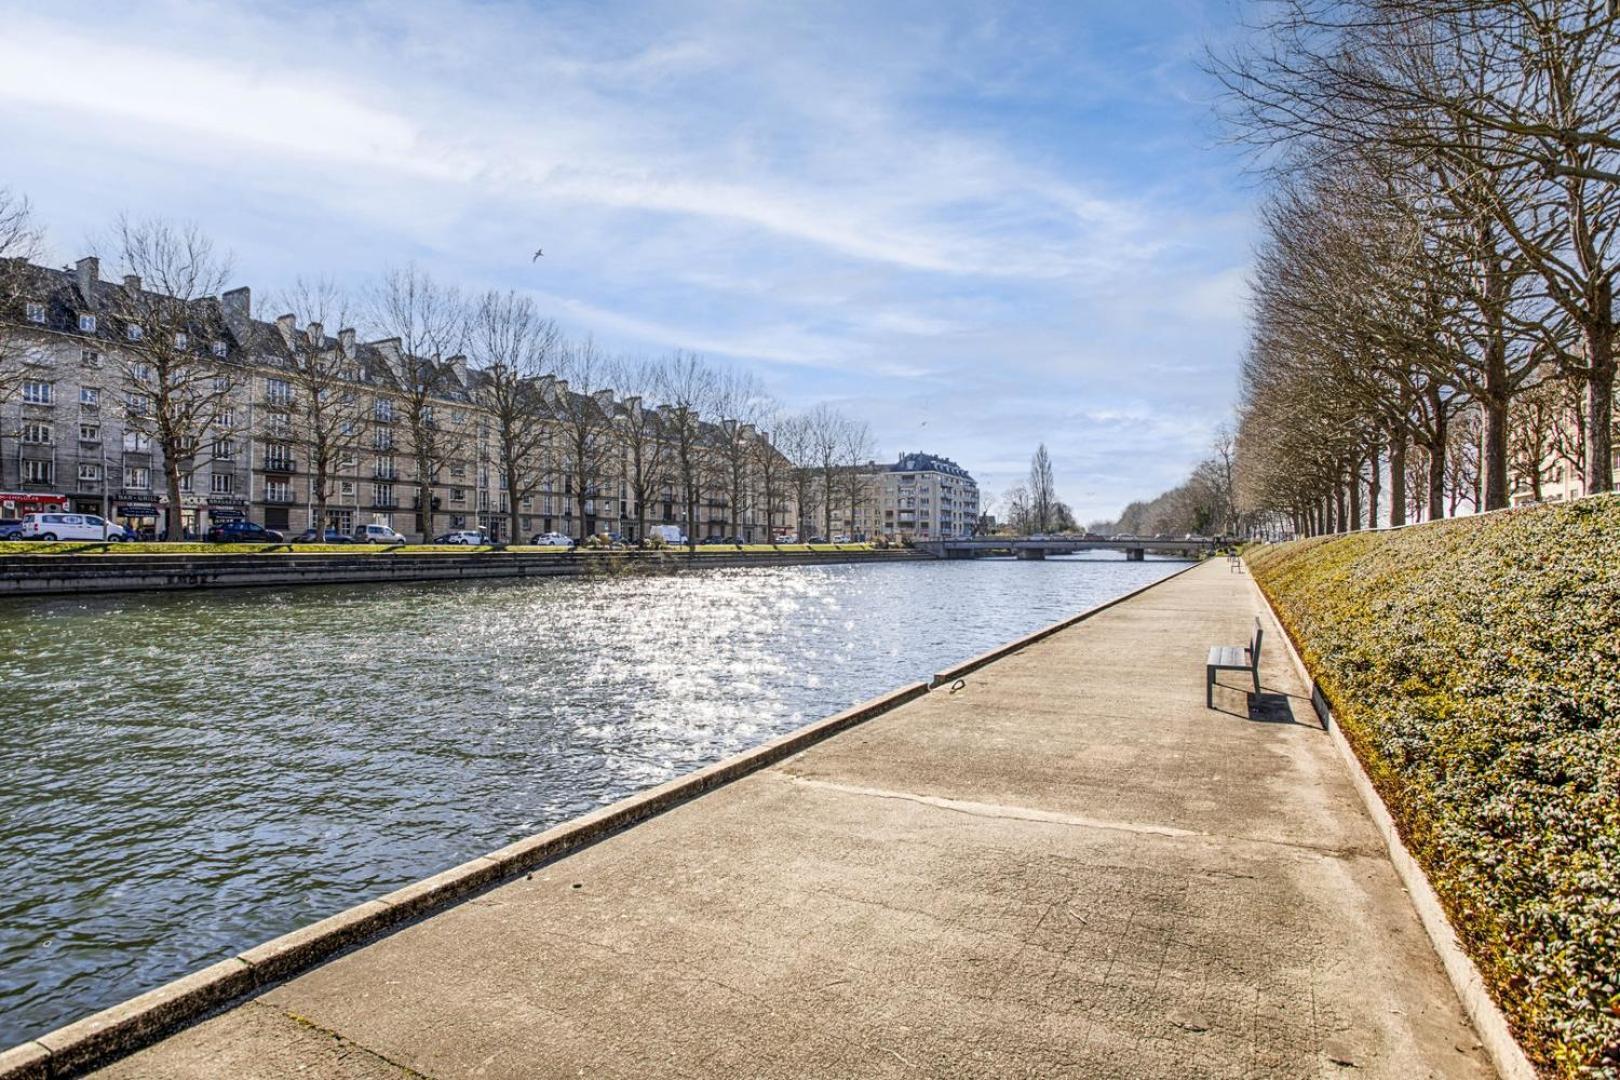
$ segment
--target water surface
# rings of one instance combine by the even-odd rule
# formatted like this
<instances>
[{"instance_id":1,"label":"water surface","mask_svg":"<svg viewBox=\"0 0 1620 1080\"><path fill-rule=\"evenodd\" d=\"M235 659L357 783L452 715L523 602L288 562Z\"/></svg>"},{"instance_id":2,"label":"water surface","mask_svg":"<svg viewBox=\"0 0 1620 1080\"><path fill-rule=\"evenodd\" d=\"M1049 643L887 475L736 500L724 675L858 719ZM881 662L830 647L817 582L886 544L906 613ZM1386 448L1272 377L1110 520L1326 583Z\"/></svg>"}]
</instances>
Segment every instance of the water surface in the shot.
<instances>
[{"instance_id":1,"label":"water surface","mask_svg":"<svg viewBox=\"0 0 1620 1080\"><path fill-rule=\"evenodd\" d=\"M275 936L637 791L693 770L1164 576L1180 564L1101 556L1030 562L998 560L715 570L685 575L454 584L338 586L0 602L0 963L0 1047L11 1045Z\"/></svg>"}]
</instances>

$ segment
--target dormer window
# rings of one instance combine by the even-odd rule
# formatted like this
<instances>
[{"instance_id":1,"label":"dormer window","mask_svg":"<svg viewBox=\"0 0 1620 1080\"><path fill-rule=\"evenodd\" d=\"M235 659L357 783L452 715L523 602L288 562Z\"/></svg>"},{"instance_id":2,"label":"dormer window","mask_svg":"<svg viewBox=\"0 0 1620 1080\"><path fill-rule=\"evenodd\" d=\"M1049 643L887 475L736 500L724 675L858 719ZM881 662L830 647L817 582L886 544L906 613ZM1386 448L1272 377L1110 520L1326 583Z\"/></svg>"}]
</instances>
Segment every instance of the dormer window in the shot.
<instances>
[{"instance_id":1,"label":"dormer window","mask_svg":"<svg viewBox=\"0 0 1620 1080\"><path fill-rule=\"evenodd\" d=\"M211 350L213 355L218 358L225 358L227 354L227 343L221 340L217 340L211 343Z\"/></svg>"},{"instance_id":2,"label":"dormer window","mask_svg":"<svg viewBox=\"0 0 1620 1080\"><path fill-rule=\"evenodd\" d=\"M81 332L90 333L95 333L97 326L97 321L96 316L89 314L81 314L78 319L78 327Z\"/></svg>"},{"instance_id":3,"label":"dormer window","mask_svg":"<svg viewBox=\"0 0 1620 1080\"><path fill-rule=\"evenodd\" d=\"M129 324L126 329L126 335L128 340L133 341L138 341L142 340L143 334L143 330L141 326L137 324Z\"/></svg>"},{"instance_id":4,"label":"dormer window","mask_svg":"<svg viewBox=\"0 0 1620 1080\"><path fill-rule=\"evenodd\" d=\"M41 324L45 322L45 307L43 303L35 302L27 302L26 307L26 315L27 321L34 323Z\"/></svg>"},{"instance_id":5,"label":"dormer window","mask_svg":"<svg viewBox=\"0 0 1620 1080\"><path fill-rule=\"evenodd\" d=\"M176 349L185 349L188 347L189 339L187 334L183 332L177 332L174 336L174 345Z\"/></svg>"}]
</instances>

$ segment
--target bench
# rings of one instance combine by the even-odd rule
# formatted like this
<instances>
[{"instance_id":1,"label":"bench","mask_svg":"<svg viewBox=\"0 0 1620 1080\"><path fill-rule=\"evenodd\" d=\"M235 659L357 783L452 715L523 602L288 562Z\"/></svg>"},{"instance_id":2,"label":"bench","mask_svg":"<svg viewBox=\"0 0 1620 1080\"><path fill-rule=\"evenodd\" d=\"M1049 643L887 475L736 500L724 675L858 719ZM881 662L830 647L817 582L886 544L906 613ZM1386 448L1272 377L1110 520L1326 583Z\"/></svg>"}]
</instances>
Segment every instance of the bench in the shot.
<instances>
[{"instance_id":1,"label":"bench","mask_svg":"<svg viewBox=\"0 0 1620 1080\"><path fill-rule=\"evenodd\" d=\"M1252 676L1255 695L1260 693L1259 667L1263 634L1261 623L1257 616L1254 622L1254 629L1251 643L1247 646L1210 646L1206 668L1206 706L1213 709L1213 692L1218 672L1224 670L1249 671Z\"/></svg>"}]
</instances>

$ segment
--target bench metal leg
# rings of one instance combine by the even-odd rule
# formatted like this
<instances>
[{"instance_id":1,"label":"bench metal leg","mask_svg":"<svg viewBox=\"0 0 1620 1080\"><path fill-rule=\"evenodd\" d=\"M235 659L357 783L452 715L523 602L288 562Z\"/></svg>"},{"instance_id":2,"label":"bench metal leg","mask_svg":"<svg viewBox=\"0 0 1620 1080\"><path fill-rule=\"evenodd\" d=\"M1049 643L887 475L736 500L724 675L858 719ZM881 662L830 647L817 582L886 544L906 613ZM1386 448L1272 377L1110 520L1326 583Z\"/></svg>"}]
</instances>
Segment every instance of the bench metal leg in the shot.
<instances>
[{"instance_id":1,"label":"bench metal leg","mask_svg":"<svg viewBox=\"0 0 1620 1080\"><path fill-rule=\"evenodd\" d=\"M1261 692L1261 687L1258 666L1257 664L1252 670L1254 687L1254 692L1257 698Z\"/></svg>"},{"instance_id":2,"label":"bench metal leg","mask_svg":"<svg viewBox=\"0 0 1620 1080\"><path fill-rule=\"evenodd\" d=\"M1215 684L1216 672L1215 668L1206 666L1206 707L1213 710L1213 688Z\"/></svg>"}]
</instances>

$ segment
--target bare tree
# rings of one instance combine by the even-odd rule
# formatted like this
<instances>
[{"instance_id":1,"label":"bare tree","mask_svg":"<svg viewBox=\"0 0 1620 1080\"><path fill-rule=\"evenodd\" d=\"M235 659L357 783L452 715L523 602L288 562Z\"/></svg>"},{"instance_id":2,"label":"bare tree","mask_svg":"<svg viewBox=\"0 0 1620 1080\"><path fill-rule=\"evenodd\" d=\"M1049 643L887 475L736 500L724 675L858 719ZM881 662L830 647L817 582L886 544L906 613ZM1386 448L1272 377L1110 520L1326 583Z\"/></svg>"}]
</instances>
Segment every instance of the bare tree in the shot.
<instances>
[{"instance_id":1,"label":"bare tree","mask_svg":"<svg viewBox=\"0 0 1620 1080\"><path fill-rule=\"evenodd\" d=\"M822 537L829 540L833 534L832 516L841 499L842 451L848 422L846 417L826 403L820 403L804 416L810 447L810 456L819 479L819 492L823 517Z\"/></svg>"},{"instance_id":2,"label":"bare tree","mask_svg":"<svg viewBox=\"0 0 1620 1080\"><path fill-rule=\"evenodd\" d=\"M746 542L750 540L750 527L747 521L753 492L752 475L757 458L758 425L760 418L769 412L770 401L758 379L749 372L728 371L716 378L716 391L713 405L718 417L713 436L718 453L718 465L725 485L729 507L731 533Z\"/></svg>"},{"instance_id":3,"label":"bare tree","mask_svg":"<svg viewBox=\"0 0 1620 1080\"><path fill-rule=\"evenodd\" d=\"M870 427L866 422L846 418L840 427L838 452L849 515L847 519L848 531L852 534L856 532L857 512L864 493L870 489L871 475L868 469L874 449L874 442Z\"/></svg>"},{"instance_id":4,"label":"bare tree","mask_svg":"<svg viewBox=\"0 0 1620 1080\"><path fill-rule=\"evenodd\" d=\"M776 443L780 426L785 420L776 410L770 409L760 415L761 429L751 444L750 468L757 481L758 501L763 510L764 542L774 543L777 537L777 516L783 507L784 498L790 489L793 464Z\"/></svg>"},{"instance_id":5,"label":"bare tree","mask_svg":"<svg viewBox=\"0 0 1620 1080\"><path fill-rule=\"evenodd\" d=\"M467 333L468 315L458 290L438 284L431 276L412 265L389 272L370 296L370 317L374 331L382 337L373 344L385 358L397 388L411 442L418 525L425 540L433 535L435 513L433 487L444 467L464 451L468 433L464 424L455 422L459 410L450 403L467 395L458 360Z\"/></svg>"},{"instance_id":6,"label":"bare tree","mask_svg":"<svg viewBox=\"0 0 1620 1080\"><path fill-rule=\"evenodd\" d=\"M29 200L0 186L0 318L21 323L24 313L20 310L31 274L31 264L43 256L43 232L35 222ZM4 404L16 392L21 380L23 347L14 335L0 335L0 404Z\"/></svg>"},{"instance_id":7,"label":"bare tree","mask_svg":"<svg viewBox=\"0 0 1620 1080\"><path fill-rule=\"evenodd\" d=\"M711 466L704 415L711 411L717 396L717 380L713 371L696 354L677 352L660 365L661 426L669 445L671 471L678 486L684 507L688 545L696 545L697 508L710 474Z\"/></svg>"},{"instance_id":8,"label":"bare tree","mask_svg":"<svg viewBox=\"0 0 1620 1080\"><path fill-rule=\"evenodd\" d=\"M604 490L610 490L608 502L617 502L610 493L617 480L615 459L618 446L615 429L616 404L610 382L613 365L588 337L584 342L566 344L559 352L558 372L561 377L552 396L551 411L560 429L563 463L574 498L580 541L593 534L592 519L599 529Z\"/></svg>"},{"instance_id":9,"label":"bare tree","mask_svg":"<svg viewBox=\"0 0 1620 1080\"><path fill-rule=\"evenodd\" d=\"M530 299L509 292L502 294L492 290L481 298L472 320L471 349L479 368L475 398L489 416L495 445L496 463L506 504L507 542L519 541L519 512L523 501L532 498L547 474L546 451L552 432L548 390L554 381L553 370L560 360L561 336L555 322L539 315Z\"/></svg>"},{"instance_id":10,"label":"bare tree","mask_svg":"<svg viewBox=\"0 0 1620 1080\"><path fill-rule=\"evenodd\" d=\"M817 482L816 443L810 422L805 415L795 414L781 419L777 424L775 434L775 449L781 452L787 463L786 481L796 509L795 532L801 542L810 538L817 509L818 486Z\"/></svg>"},{"instance_id":11,"label":"bare tree","mask_svg":"<svg viewBox=\"0 0 1620 1080\"><path fill-rule=\"evenodd\" d=\"M346 294L329 280L310 281L301 279L282 298L288 313L278 317L277 326L285 352L289 394L264 403L264 415L278 420L282 437L305 456L313 508L310 525L320 536L327 527L327 507L338 473L354 456L368 428L370 406L356 391L358 367L354 330L350 328L351 305ZM325 333L328 326L339 329L336 339Z\"/></svg>"},{"instance_id":12,"label":"bare tree","mask_svg":"<svg viewBox=\"0 0 1620 1080\"><path fill-rule=\"evenodd\" d=\"M647 539L648 506L670 483L670 441L663 429L661 414L656 407L660 384L658 364L649 361L625 359L615 365L613 380L623 395L616 421L619 449L623 459L623 469L633 506L635 526L634 538L639 542Z\"/></svg>"},{"instance_id":13,"label":"bare tree","mask_svg":"<svg viewBox=\"0 0 1620 1080\"><path fill-rule=\"evenodd\" d=\"M1028 487L1031 523L1035 532L1044 533L1052 530L1055 510L1060 500L1056 488L1054 472L1050 456L1045 446L1042 442L1032 458L1029 471Z\"/></svg>"},{"instance_id":14,"label":"bare tree","mask_svg":"<svg viewBox=\"0 0 1620 1080\"><path fill-rule=\"evenodd\" d=\"M216 253L211 241L193 226L122 217L115 223L113 241L124 275L123 283L106 289L107 313L123 340L119 354L126 386L126 427L151 439L161 453L167 502L165 530L171 541L183 538L183 479L193 472L200 446L216 429L217 420L231 400L231 374L213 353L212 344L224 338L223 314L217 298L230 273L229 260Z\"/></svg>"}]
</instances>

